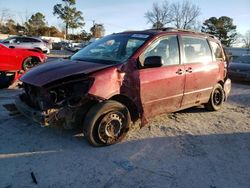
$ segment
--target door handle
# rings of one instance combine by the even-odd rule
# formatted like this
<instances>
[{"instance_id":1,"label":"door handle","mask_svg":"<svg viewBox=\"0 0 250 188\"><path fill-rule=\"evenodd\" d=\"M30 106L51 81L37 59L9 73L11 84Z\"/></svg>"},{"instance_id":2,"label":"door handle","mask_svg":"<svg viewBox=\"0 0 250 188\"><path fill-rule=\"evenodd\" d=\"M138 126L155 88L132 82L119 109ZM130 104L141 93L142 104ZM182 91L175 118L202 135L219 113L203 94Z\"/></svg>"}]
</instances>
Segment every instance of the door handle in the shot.
<instances>
[{"instance_id":1,"label":"door handle","mask_svg":"<svg viewBox=\"0 0 250 188\"><path fill-rule=\"evenodd\" d=\"M176 74L181 75L185 72L181 69L178 69L176 72Z\"/></svg>"},{"instance_id":2,"label":"door handle","mask_svg":"<svg viewBox=\"0 0 250 188\"><path fill-rule=\"evenodd\" d=\"M193 70L190 66L186 71L186 72L191 73L193 72Z\"/></svg>"}]
</instances>

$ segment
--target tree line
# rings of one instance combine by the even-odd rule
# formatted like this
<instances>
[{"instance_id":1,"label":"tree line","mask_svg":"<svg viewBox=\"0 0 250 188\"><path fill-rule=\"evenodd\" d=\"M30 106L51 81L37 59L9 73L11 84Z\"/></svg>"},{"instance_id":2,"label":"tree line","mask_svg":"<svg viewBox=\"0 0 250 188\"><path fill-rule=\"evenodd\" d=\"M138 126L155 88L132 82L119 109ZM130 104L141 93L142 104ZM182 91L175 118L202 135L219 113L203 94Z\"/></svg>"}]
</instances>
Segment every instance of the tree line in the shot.
<instances>
[{"instance_id":1,"label":"tree line","mask_svg":"<svg viewBox=\"0 0 250 188\"><path fill-rule=\"evenodd\" d=\"M167 26L171 26L182 29L189 29L203 32L215 35L216 37L220 39L223 45L230 46L237 41L243 42L246 48L250 48L250 30L243 36L238 34L236 31L237 26L233 24L233 19L226 16L222 16L218 18L214 17L210 17L201 24L198 19L201 14L201 9L195 4L187 0L179 1L175 1L169 4L168 0L165 0L161 3L153 3L152 9L145 12L145 17L148 23L152 24L152 28L158 29ZM85 25L84 20L83 13L76 9L76 0L62 0L62 3L54 5L53 10L53 14L63 21L65 28L61 31L54 26L48 26L45 16L40 11L34 14L22 24L17 23L11 18L7 16L6 10L0 14L0 33L17 35L18 34L22 34L34 36L43 36L62 37L66 36L67 39L76 40L87 40L92 37L99 38L105 35L105 29L103 24L94 23L89 32L82 30L80 34L69 34L70 29L74 30L75 29L81 28Z\"/></svg>"},{"instance_id":2,"label":"tree line","mask_svg":"<svg viewBox=\"0 0 250 188\"><path fill-rule=\"evenodd\" d=\"M0 33L4 34L17 35L40 36L44 36L59 37L74 40L88 40L92 37L99 38L104 36L105 29L103 24L94 24L91 28L89 33L84 30L81 31L80 34L69 34L69 29L76 29L81 28L85 25L83 15L82 17L82 12L76 9L76 0L62 0L62 4L56 4L53 8L53 14L63 21L65 27L60 31L56 26L48 26L48 22L47 22L45 17L40 11L34 14L22 24L18 23L14 20L8 14L8 10L2 10L0 17Z\"/></svg>"},{"instance_id":3,"label":"tree line","mask_svg":"<svg viewBox=\"0 0 250 188\"><path fill-rule=\"evenodd\" d=\"M151 10L150 10L145 13L145 17L148 22L152 24L152 28L158 29L167 26L173 26L177 28L184 29L189 29L203 32L211 34L217 37L222 43L224 45L228 47L236 42L243 42L245 48L250 48L250 30L246 32L245 36L240 35L236 31L237 26L233 24L233 19L226 16L222 16L218 18L214 17L211 17L203 22L203 24L199 23L198 19L201 14L201 11L199 7L193 3L189 1L185 0L181 2L177 1L170 3L166 0L160 4L158 3L154 3Z\"/></svg>"}]
</instances>

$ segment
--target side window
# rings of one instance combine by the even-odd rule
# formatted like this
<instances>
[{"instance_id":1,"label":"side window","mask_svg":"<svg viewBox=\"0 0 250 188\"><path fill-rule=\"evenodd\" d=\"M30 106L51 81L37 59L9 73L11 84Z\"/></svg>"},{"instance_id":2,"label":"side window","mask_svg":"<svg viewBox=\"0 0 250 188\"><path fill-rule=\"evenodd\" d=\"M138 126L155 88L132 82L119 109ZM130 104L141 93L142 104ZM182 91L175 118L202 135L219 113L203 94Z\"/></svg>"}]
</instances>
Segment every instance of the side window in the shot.
<instances>
[{"instance_id":1,"label":"side window","mask_svg":"<svg viewBox=\"0 0 250 188\"><path fill-rule=\"evenodd\" d=\"M4 44L8 44L12 42L9 42L12 40L7 40L3 41Z\"/></svg>"},{"instance_id":2,"label":"side window","mask_svg":"<svg viewBox=\"0 0 250 188\"><path fill-rule=\"evenodd\" d=\"M179 64L179 48L178 43L177 36L168 36L166 37L160 38L160 39L152 43L143 53L140 57L140 62L144 62L145 59L150 56L161 56L163 60L163 64L166 65L175 65Z\"/></svg>"},{"instance_id":3,"label":"side window","mask_svg":"<svg viewBox=\"0 0 250 188\"><path fill-rule=\"evenodd\" d=\"M208 43L206 39L200 38L191 37L187 36L183 36L182 38L184 51L185 55L185 63L199 63L199 62L203 63L207 63L212 61L212 56L210 48Z\"/></svg>"},{"instance_id":4,"label":"side window","mask_svg":"<svg viewBox=\"0 0 250 188\"><path fill-rule=\"evenodd\" d=\"M17 43L17 39L15 38L11 38L9 39L4 41L3 43L6 44L12 44Z\"/></svg>"},{"instance_id":5,"label":"side window","mask_svg":"<svg viewBox=\"0 0 250 188\"><path fill-rule=\"evenodd\" d=\"M217 61L225 60L224 59L223 50L222 49L218 43L211 41L209 41L211 45L213 53Z\"/></svg>"},{"instance_id":6,"label":"side window","mask_svg":"<svg viewBox=\"0 0 250 188\"><path fill-rule=\"evenodd\" d=\"M15 38L15 42L13 43L23 43L23 39L21 38Z\"/></svg>"},{"instance_id":7,"label":"side window","mask_svg":"<svg viewBox=\"0 0 250 188\"><path fill-rule=\"evenodd\" d=\"M24 43L28 43L33 41L29 38L22 38L22 42Z\"/></svg>"},{"instance_id":8,"label":"side window","mask_svg":"<svg viewBox=\"0 0 250 188\"><path fill-rule=\"evenodd\" d=\"M39 40L31 38L27 38L28 41L27 42L37 43L40 42Z\"/></svg>"}]
</instances>

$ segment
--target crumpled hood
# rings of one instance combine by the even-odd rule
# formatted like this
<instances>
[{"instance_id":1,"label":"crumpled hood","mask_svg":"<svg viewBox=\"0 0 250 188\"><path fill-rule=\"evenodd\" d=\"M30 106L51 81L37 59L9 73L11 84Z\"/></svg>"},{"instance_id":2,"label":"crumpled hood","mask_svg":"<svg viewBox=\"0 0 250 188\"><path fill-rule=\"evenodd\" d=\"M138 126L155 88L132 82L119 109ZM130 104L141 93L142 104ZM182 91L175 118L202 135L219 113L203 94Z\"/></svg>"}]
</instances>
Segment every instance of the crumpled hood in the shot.
<instances>
[{"instance_id":1,"label":"crumpled hood","mask_svg":"<svg viewBox=\"0 0 250 188\"><path fill-rule=\"evenodd\" d=\"M112 65L107 65L103 64L80 61L79 61L64 59L60 59L58 60L52 61L35 67L23 75L20 79L22 82L26 83L40 87L57 80L71 76L81 74L87 74L109 67L114 66Z\"/></svg>"}]
</instances>

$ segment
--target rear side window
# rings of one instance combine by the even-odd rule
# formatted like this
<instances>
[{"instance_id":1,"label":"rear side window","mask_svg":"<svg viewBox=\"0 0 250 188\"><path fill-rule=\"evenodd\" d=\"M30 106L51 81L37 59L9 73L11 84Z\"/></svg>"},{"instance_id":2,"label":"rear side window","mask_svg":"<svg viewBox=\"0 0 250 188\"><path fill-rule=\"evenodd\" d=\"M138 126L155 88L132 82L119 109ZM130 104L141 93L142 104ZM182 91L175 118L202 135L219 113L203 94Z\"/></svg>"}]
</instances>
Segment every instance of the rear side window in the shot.
<instances>
[{"instance_id":1,"label":"rear side window","mask_svg":"<svg viewBox=\"0 0 250 188\"><path fill-rule=\"evenodd\" d=\"M211 45L213 53L217 61L225 60L224 59L223 50L222 49L218 43L211 41L209 41Z\"/></svg>"},{"instance_id":2,"label":"rear side window","mask_svg":"<svg viewBox=\"0 0 250 188\"><path fill-rule=\"evenodd\" d=\"M200 38L191 37L187 36L183 36L182 38L184 51L185 55L185 63L207 63L212 61L212 54L208 43L206 39Z\"/></svg>"}]
</instances>

